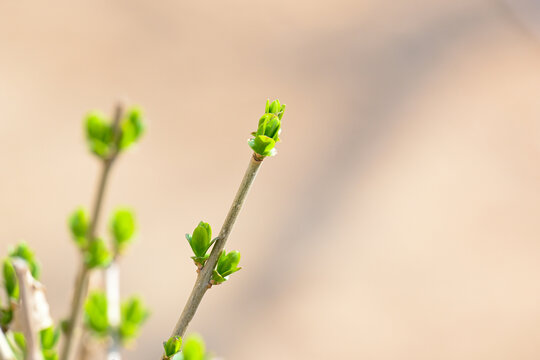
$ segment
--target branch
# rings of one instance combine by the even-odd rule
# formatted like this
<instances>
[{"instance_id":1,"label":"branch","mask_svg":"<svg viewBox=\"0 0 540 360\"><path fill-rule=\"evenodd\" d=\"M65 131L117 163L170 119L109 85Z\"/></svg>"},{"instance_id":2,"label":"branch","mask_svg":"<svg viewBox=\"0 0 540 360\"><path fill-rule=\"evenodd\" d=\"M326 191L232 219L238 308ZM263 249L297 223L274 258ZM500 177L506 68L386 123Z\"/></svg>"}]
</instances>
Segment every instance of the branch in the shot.
<instances>
[{"instance_id":1,"label":"branch","mask_svg":"<svg viewBox=\"0 0 540 360\"><path fill-rule=\"evenodd\" d=\"M60 356L60 360L70 360L81 332L81 325L80 325L84 300L86 296L88 289L90 269L82 262L76 281L70 314L68 321L69 326ZM102 164L102 170L94 203L88 234L88 241L94 241L99 220L106 188L112 166L118 154L118 148L116 148L110 157L104 160ZM116 140L119 135L119 126L124 110L123 104L120 101L115 108L113 122L113 132Z\"/></svg>"},{"instance_id":2,"label":"branch","mask_svg":"<svg viewBox=\"0 0 540 360\"><path fill-rule=\"evenodd\" d=\"M202 299L209 287L213 271L215 268L221 252L223 250L233 226L240 211L249 190L255 178L264 157L254 154L251 159L248 167L219 234L215 242L210 255L204 266L199 273L192 291L171 336L183 336L190 322L193 318Z\"/></svg>"}]
</instances>

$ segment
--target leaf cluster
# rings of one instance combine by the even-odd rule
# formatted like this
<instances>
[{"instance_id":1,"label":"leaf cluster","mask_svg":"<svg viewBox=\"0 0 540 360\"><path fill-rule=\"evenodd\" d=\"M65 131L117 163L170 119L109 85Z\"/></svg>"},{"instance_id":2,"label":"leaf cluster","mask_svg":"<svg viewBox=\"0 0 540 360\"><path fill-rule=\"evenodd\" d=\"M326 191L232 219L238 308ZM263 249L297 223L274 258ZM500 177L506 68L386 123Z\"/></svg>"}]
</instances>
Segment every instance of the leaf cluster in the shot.
<instances>
[{"instance_id":1,"label":"leaf cluster","mask_svg":"<svg viewBox=\"0 0 540 360\"><path fill-rule=\"evenodd\" d=\"M192 258L199 269L203 267L209 257L209 251L217 239L212 239L212 231L211 227L208 223L201 221L194 230L192 234L186 234L186 238L191 248L194 255ZM241 269L238 265L240 260L240 253L237 251L232 251L228 253L224 250L220 254L216 267L213 271L212 280L212 284L220 284L226 281L231 274Z\"/></svg>"},{"instance_id":2,"label":"leaf cluster","mask_svg":"<svg viewBox=\"0 0 540 360\"><path fill-rule=\"evenodd\" d=\"M206 347L204 341L199 335L194 334L187 337L184 343L183 349L181 351L182 344L182 340L179 336L174 336L170 338L165 342L163 344L165 354L164 359L169 360L169 359L176 360L205 360L209 359L209 355L206 351Z\"/></svg>"},{"instance_id":3,"label":"leaf cluster","mask_svg":"<svg viewBox=\"0 0 540 360\"><path fill-rule=\"evenodd\" d=\"M8 304L4 307L0 307L0 326L5 329L9 326L13 318L14 305L19 301L19 286L17 276L12 261L15 257L24 260L27 264L33 277L39 280L40 270L40 265L33 252L27 244L23 242L21 242L9 251L9 254L7 258L3 260L2 269L4 289L8 299Z\"/></svg>"},{"instance_id":4,"label":"leaf cluster","mask_svg":"<svg viewBox=\"0 0 540 360\"><path fill-rule=\"evenodd\" d=\"M127 110L123 117L118 124L118 129L113 128L115 125L112 120L102 113L98 111L92 111L86 116L85 125L86 138L91 152L100 158L106 160L111 158L116 152L124 150L136 143L144 132L144 126L143 117L141 109L136 106Z\"/></svg>"},{"instance_id":5,"label":"leaf cluster","mask_svg":"<svg viewBox=\"0 0 540 360\"><path fill-rule=\"evenodd\" d=\"M60 335L60 330L51 326L51 327L44 329L40 331L40 341L44 360L58 360L58 354L55 348L58 342Z\"/></svg>"},{"instance_id":6,"label":"leaf cluster","mask_svg":"<svg viewBox=\"0 0 540 360\"><path fill-rule=\"evenodd\" d=\"M138 336L141 326L145 322L149 315L149 311L142 301L139 297L134 296L124 302L121 306L121 321L119 331L120 337L123 342L128 342L134 340Z\"/></svg>"},{"instance_id":7,"label":"leaf cluster","mask_svg":"<svg viewBox=\"0 0 540 360\"><path fill-rule=\"evenodd\" d=\"M121 304L121 320L118 328L111 326L108 316L108 303L105 293L101 291L94 291L88 297L84 306L85 314L85 325L96 337L103 338L110 336L114 333L118 333L122 342L125 343L132 341L138 336L140 329L148 317L149 311L140 298L135 296L128 299Z\"/></svg>"},{"instance_id":8,"label":"leaf cluster","mask_svg":"<svg viewBox=\"0 0 540 360\"><path fill-rule=\"evenodd\" d=\"M205 263L209 256L208 251L215 241L211 239L212 235L212 231L211 226L207 223L201 221L198 225L193 231L192 235L188 234L185 235L187 240L191 247L194 254L192 258L197 266L202 267Z\"/></svg>"},{"instance_id":9,"label":"leaf cluster","mask_svg":"<svg viewBox=\"0 0 540 360\"><path fill-rule=\"evenodd\" d=\"M274 156L276 153L275 146L280 140L279 136L281 132L281 122L285 109L285 105L280 103L277 99L273 101L267 100L264 115L259 120L257 131L252 133L253 137L248 142L249 146L253 149L254 152L261 156Z\"/></svg>"},{"instance_id":10,"label":"leaf cluster","mask_svg":"<svg viewBox=\"0 0 540 360\"><path fill-rule=\"evenodd\" d=\"M216 268L213 272L212 279L214 284L218 284L222 283L227 280L230 275L242 269L238 265L240 261L240 252L236 251L232 251L227 253L224 249L220 254Z\"/></svg>"},{"instance_id":11,"label":"leaf cluster","mask_svg":"<svg viewBox=\"0 0 540 360\"><path fill-rule=\"evenodd\" d=\"M124 252L129 244L133 241L136 230L136 223L135 216L132 210L125 208L117 209L113 214L110 221L110 228L113 250L110 250L103 239L99 238L95 238L89 242L89 235L90 219L85 209L79 208L73 212L68 221L69 228L73 239L77 247L81 250L86 265L89 269L108 266L113 257Z\"/></svg>"}]
</instances>

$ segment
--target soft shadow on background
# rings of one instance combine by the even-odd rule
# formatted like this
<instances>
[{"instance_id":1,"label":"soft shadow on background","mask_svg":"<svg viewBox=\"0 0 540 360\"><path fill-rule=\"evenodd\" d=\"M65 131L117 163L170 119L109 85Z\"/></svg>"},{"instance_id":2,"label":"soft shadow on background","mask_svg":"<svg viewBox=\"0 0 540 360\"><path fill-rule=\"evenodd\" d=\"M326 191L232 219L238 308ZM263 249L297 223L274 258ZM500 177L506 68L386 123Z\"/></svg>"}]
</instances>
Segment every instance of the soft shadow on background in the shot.
<instances>
[{"instance_id":1,"label":"soft shadow on background","mask_svg":"<svg viewBox=\"0 0 540 360\"><path fill-rule=\"evenodd\" d=\"M266 160L227 246L242 251L244 269L224 285L209 291L190 329L203 334L210 349L229 360L274 359L537 359L540 355L540 65L540 7L536 1L425 0L391 1L206 1L191 3L172 1L97 1L87 2L0 1L0 159L3 174L0 183L0 242L2 254L20 238L34 247L43 265L43 279L55 318L66 316L78 259L66 228L66 216L78 205L88 206L94 193L99 164L87 153L81 130L82 116L92 108L109 111L120 96L143 106L150 123L140 146L121 158L115 169L106 201L106 214L120 204L136 208L141 235L122 263L122 294L142 293L153 313L134 349L125 353L128 359L157 359L162 341L169 335L196 277L184 236L202 219L219 229L251 154L246 142L263 110L265 99L278 97L287 105L278 157Z\"/></svg>"}]
</instances>

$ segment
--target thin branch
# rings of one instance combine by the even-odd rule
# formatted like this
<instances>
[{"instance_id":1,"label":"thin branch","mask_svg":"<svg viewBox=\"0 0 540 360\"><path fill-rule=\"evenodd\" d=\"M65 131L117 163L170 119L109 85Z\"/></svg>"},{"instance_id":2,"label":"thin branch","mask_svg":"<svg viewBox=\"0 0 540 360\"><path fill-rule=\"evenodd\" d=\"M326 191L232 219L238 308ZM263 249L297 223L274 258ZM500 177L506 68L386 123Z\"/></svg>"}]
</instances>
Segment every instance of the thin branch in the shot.
<instances>
[{"instance_id":1,"label":"thin branch","mask_svg":"<svg viewBox=\"0 0 540 360\"><path fill-rule=\"evenodd\" d=\"M121 319L120 288L119 263L116 256L115 258L107 268L105 271L105 286L107 302L107 313L109 324L113 330L110 343L107 349L107 360L121 360L121 346L119 330Z\"/></svg>"},{"instance_id":2,"label":"thin branch","mask_svg":"<svg viewBox=\"0 0 540 360\"><path fill-rule=\"evenodd\" d=\"M88 286L89 278L89 269L82 264L77 277L71 309L71 310L68 322L68 327L60 356L60 360L66 360L70 358L73 351L76 340L79 336L81 331L79 325L82 313L83 301L86 295L86 290Z\"/></svg>"},{"instance_id":3,"label":"thin branch","mask_svg":"<svg viewBox=\"0 0 540 360\"><path fill-rule=\"evenodd\" d=\"M19 284L21 313L22 319L21 325L26 342L26 360L43 360L38 337L39 329L34 321L36 304L34 304L34 300L32 296L31 284L29 282L29 278L32 279L27 265L24 260L14 259L13 263Z\"/></svg>"},{"instance_id":4,"label":"thin branch","mask_svg":"<svg viewBox=\"0 0 540 360\"><path fill-rule=\"evenodd\" d=\"M219 234L215 242L210 255L204 266L199 273L194 286L180 317L173 331L172 336L183 336L190 322L193 318L202 299L209 287L213 271L215 268L221 252L224 248L230 233L250 188L255 178L263 159L254 154L245 173L242 181L229 211Z\"/></svg>"},{"instance_id":5,"label":"thin branch","mask_svg":"<svg viewBox=\"0 0 540 360\"><path fill-rule=\"evenodd\" d=\"M84 263L82 263L76 280L74 293L68 322L69 326L60 356L60 360L67 360L71 359L77 344L81 331L81 321L83 305L88 289L90 270ZM94 203L87 237L89 241L94 241L96 237L96 231L99 220L106 188L112 166L118 154L118 148L116 147L109 158L103 160L101 175L98 184L98 188ZM119 133L119 126L124 110L123 104L120 101L115 108L113 120L113 132L115 139L118 139Z\"/></svg>"},{"instance_id":6,"label":"thin branch","mask_svg":"<svg viewBox=\"0 0 540 360\"><path fill-rule=\"evenodd\" d=\"M118 253L115 252L114 257L110 265L105 270L105 281L107 304L107 314L110 326L114 329L112 335L111 342L107 350L107 360L121 360L121 346L118 329L120 325L121 317L120 292L120 278L118 260ZM122 117L123 110L122 106L118 106L115 113L113 126L114 142L115 144L119 144L120 130L119 132L120 120ZM109 160L112 164L118 154L117 149Z\"/></svg>"}]
</instances>

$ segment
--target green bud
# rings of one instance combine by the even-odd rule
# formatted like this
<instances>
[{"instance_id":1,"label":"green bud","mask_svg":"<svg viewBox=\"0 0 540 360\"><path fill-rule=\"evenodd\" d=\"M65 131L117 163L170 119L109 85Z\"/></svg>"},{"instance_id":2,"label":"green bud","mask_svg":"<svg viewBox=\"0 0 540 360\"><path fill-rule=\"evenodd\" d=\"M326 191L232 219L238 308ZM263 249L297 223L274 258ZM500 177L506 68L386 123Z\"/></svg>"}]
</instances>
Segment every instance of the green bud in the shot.
<instances>
[{"instance_id":1,"label":"green bud","mask_svg":"<svg viewBox=\"0 0 540 360\"><path fill-rule=\"evenodd\" d=\"M182 344L182 339L178 336L172 336L165 342L163 344L166 357L170 358L179 352Z\"/></svg>"},{"instance_id":2,"label":"green bud","mask_svg":"<svg viewBox=\"0 0 540 360\"><path fill-rule=\"evenodd\" d=\"M98 238L90 242L87 249L85 253L84 259L85 263L88 268L105 267L110 263L111 259L111 254L103 240Z\"/></svg>"},{"instance_id":3,"label":"green bud","mask_svg":"<svg viewBox=\"0 0 540 360\"><path fill-rule=\"evenodd\" d=\"M121 307L121 322L119 331L122 341L125 342L132 340L137 337L139 330L142 325L146 320L149 314L148 310L143 303L142 300L137 297L132 297L123 303Z\"/></svg>"},{"instance_id":4,"label":"green bud","mask_svg":"<svg viewBox=\"0 0 540 360\"><path fill-rule=\"evenodd\" d=\"M83 208L77 208L72 214L69 219L69 224L71 232L74 237L85 237L88 230L89 224L89 220L88 216L86 212Z\"/></svg>"},{"instance_id":5,"label":"green bud","mask_svg":"<svg viewBox=\"0 0 540 360\"><path fill-rule=\"evenodd\" d=\"M59 329L55 329L54 326L51 326L40 331L40 337L41 345L42 349L53 349L56 345L58 341L60 334Z\"/></svg>"},{"instance_id":6,"label":"green bud","mask_svg":"<svg viewBox=\"0 0 540 360\"><path fill-rule=\"evenodd\" d=\"M70 329L70 320L68 319L62 319L60 322L60 328L63 335L67 335L69 333Z\"/></svg>"},{"instance_id":7,"label":"green bud","mask_svg":"<svg viewBox=\"0 0 540 360\"><path fill-rule=\"evenodd\" d=\"M224 250L218 261L217 270L223 277L227 276L241 269L238 266L240 259L240 253L237 251L232 251L227 254Z\"/></svg>"},{"instance_id":8,"label":"green bud","mask_svg":"<svg viewBox=\"0 0 540 360\"><path fill-rule=\"evenodd\" d=\"M255 137L247 141L249 145L253 150L253 151L261 156L272 156L276 154L275 146L280 140L279 135L281 131L281 120L285 109L285 105L280 104L279 100L275 100L271 103L268 99L265 108L265 113L259 120L257 131L251 134Z\"/></svg>"},{"instance_id":9,"label":"green bud","mask_svg":"<svg viewBox=\"0 0 540 360\"><path fill-rule=\"evenodd\" d=\"M107 315L107 301L106 297L104 293L100 291L95 291L89 295L84 306L85 314L85 324L94 334L98 336L103 337L107 335L109 331L109 323Z\"/></svg>"},{"instance_id":10,"label":"green bud","mask_svg":"<svg viewBox=\"0 0 540 360\"><path fill-rule=\"evenodd\" d=\"M102 159L106 159L110 157L114 151L126 149L136 142L144 132L144 128L142 112L140 108L135 107L127 110L124 116L119 123L118 135L115 139L115 136L112 121L100 112L94 111L89 113L85 119L86 136L90 150Z\"/></svg>"},{"instance_id":11,"label":"green bud","mask_svg":"<svg viewBox=\"0 0 540 360\"><path fill-rule=\"evenodd\" d=\"M7 328L13 319L13 310L9 307L4 309L0 308L0 326L3 328Z\"/></svg>"},{"instance_id":12,"label":"green bud","mask_svg":"<svg viewBox=\"0 0 540 360\"><path fill-rule=\"evenodd\" d=\"M79 208L73 212L69 219L69 227L73 238L79 248L84 249L87 245L86 235L88 230L89 224L89 218L87 213L83 208Z\"/></svg>"},{"instance_id":13,"label":"green bud","mask_svg":"<svg viewBox=\"0 0 540 360\"><path fill-rule=\"evenodd\" d=\"M281 122L277 116L273 114L265 114L260 118L258 128L255 135L263 135L273 139L276 143L280 140L279 137Z\"/></svg>"},{"instance_id":14,"label":"green bud","mask_svg":"<svg viewBox=\"0 0 540 360\"><path fill-rule=\"evenodd\" d=\"M274 156L277 152L275 148L275 142L273 139L263 135L257 135L252 139L248 140L248 145L252 148L254 152L262 156Z\"/></svg>"},{"instance_id":15,"label":"green bud","mask_svg":"<svg viewBox=\"0 0 540 360\"><path fill-rule=\"evenodd\" d=\"M209 224L201 221L198 225L194 230L192 235L186 234L186 238L188 241L193 251L194 255L196 255L191 258L198 264L203 265L209 256L207 252L214 242L211 238L212 238L212 232L211 228Z\"/></svg>"},{"instance_id":16,"label":"green bud","mask_svg":"<svg viewBox=\"0 0 540 360\"><path fill-rule=\"evenodd\" d=\"M18 300L19 296L19 289L18 282L15 270L10 259L5 259L3 263L3 270L4 284L6 292L10 299Z\"/></svg>"},{"instance_id":17,"label":"green bud","mask_svg":"<svg viewBox=\"0 0 540 360\"><path fill-rule=\"evenodd\" d=\"M99 157L105 159L109 156L112 150L113 142L113 129L109 119L101 113L96 111L92 111L85 117L86 136L90 150Z\"/></svg>"},{"instance_id":18,"label":"green bud","mask_svg":"<svg viewBox=\"0 0 540 360\"><path fill-rule=\"evenodd\" d=\"M32 275L35 279L39 279L40 271L40 265L35 257L33 252L25 242L20 243L14 248L10 251L9 256L12 257L17 257L22 259L26 261Z\"/></svg>"},{"instance_id":19,"label":"green bud","mask_svg":"<svg viewBox=\"0 0 540 360\"><path fill-rule=\"evenodd\" d=\"M113 237L115 246L118 251L122 252L132 239L136 229L136 223L134 215L132 211L128 209L118 209L114 214L112 218L110 227Z\"/></svg>"},{"instance_id":20,"label":"green bud","mask_svg":"<svg viewBox=\"0 0 540 360\"><path fill-rule=\"evenodd\" d=\"M282 117L285 109L285 104L281 105L278 99L277 99L270 103L270 100L268 99L266 104L265 111L266 114L272 114L277 115L280 121Z\"/></svg>"},{"instance_id":21,"label":"green bud","mask_svg":"<svg viewBox=\"0 0 540 360\"><path fill-rule=\"evenodd\" d=\"M228 276L235 272L239 271L242 268L238 266L240 259L240 253L237 251L232 251L228 253L224 250L223 250L220 255L216 269L214 270L212 279L215 284L219 284L227 280Z\"/></svg>"},{"instance_id":22,"label":"green bud","mask_svg":"<svg viewBox=\"0 0 540 360\"><path fill-rule=\"evenodd\" d=\"M137 141L144 132L144 128L142 111L139 107L135 107L128 110L125 117L121 123L121 131L119 148L123 150L127 148Z\"/></svg>"},{"instance_id":23,"label":"green bud","mask_svg":"<svg viewBox=\"0 0 540 360\"><path fill-rule=\"evenodd\" d=\"M205 359L206 352L205 345L203 340L200 336L196 335L191 335L187 337L182 352L183 356L183 360L201 360Z\"/></svg>"}]
</instances>

